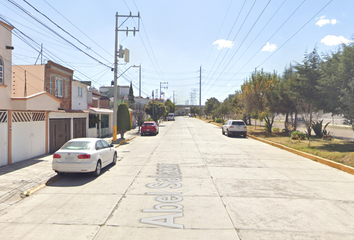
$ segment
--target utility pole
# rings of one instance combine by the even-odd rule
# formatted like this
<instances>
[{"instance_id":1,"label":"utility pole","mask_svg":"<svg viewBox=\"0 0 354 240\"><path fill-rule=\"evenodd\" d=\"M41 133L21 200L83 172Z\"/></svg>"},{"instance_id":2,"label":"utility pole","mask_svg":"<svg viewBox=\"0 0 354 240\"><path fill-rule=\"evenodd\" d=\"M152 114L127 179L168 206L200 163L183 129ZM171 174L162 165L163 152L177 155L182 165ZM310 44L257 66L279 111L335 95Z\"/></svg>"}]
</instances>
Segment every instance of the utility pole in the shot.
<instances>
[{"instance_id":1,"label":"utility pole","mask_svg":"<svg viewBox=\"0 0 354 240\"><path fill-rule=\"evenodd\" d=\"M118 12L116 12L116 16L115 37L115 42L114 63L114 90L113 117L113 142L117 142L117 97L118 91L117 86L118 74L118 35L119 31L125 31L127 36L129 32L133 32L133 33L135 37L135 33L139 31L140 25L140 14L139 12L137 16L133 16L130 11L130 15L118 15ZM123 25L122 23L119 27L118 24L119 17L123 17L127 19L123 22L123 23L127 21L130 18L138 18L138 28L137 30L134 26L134 30L129 30L129 28L124 29L118 29ZM120 58L121 56L123 54L119 54Z\"/></svg>"},{"instance_id":2,"label":"utility pole","mask_svg":"<svg viewBox=\"0 0 354 240\"><path fill-rule=\"evenodd\" d=\"M141 97L141 63L139 66L139 97Z\"/></svg>"},{"instance_id":3,"label":"utility pole","mask_svg":"<svg viewBox=\"0 0 354 240\"><path fill-rule=\"evenodd\" d=\"M161 88L164 89L168 89L168 82L160 82L160 100L161 98L162 93Z\"/></svg>"},{"instance_id":4,"label":"utility pole","mask_svg":"<svg viewBox=\"0 0 354 240\"><path fill-rule=\"evenodd\" d=\"M199 90L199 107L201 110L201 78L202 68L200 65L200 75Z\"/></svg>"},{"instance_id":5,"label":"utility pole","mask_svg":"<svg viewBox=\"0 0 354 240\"><path fill-rule=\"evenodd\" d=\"M153 107L152 112L152 118L154 118L154 103L155 105L154 100L154 90L152 90L152 101L153 99L152 104L152 109Z\"/></svg>"}]
</instances>

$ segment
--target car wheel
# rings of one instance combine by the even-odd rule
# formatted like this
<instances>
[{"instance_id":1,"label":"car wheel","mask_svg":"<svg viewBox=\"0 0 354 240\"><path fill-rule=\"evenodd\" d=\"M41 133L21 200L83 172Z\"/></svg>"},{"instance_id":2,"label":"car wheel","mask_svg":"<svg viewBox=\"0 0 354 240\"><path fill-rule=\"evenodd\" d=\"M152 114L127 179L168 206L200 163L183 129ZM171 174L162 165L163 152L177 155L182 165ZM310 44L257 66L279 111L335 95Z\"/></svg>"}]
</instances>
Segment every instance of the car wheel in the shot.
<instances>
[{"instance_id":1,"label":"car wheel","mask_svg":"<svg viewBox=\"0 0 354 240\"><path fill-rule=\"evenodd\" d=\"M58 176L63 176L65 173L64 172L54 171L56 172Z\"/></svg>"},{"instance_id":2,"label":"car wheel","mask_svg":"<svg viewBox=\"0 0 354 240\"><path fill-rule=\"evenodd\" d=\"M243 137L246 138L247 134L244 134Z\"/></svg>"},{"instance_id":3,"label":"car wheel","mask_svg":"<svg viewBox=\"0 0 354 240\"><path fill-rule=\"evenodd\" d=\"M222 129L222 135L225 135L225 132L223 128Z\"/></svg>"},{"instance_id":4,"label":"car wheel","mask_svg":"<svg viewBox=\"0 0 354 240\"><path fill-rule=\"evenodd\" d=\"M117 161L117 153L114 153L112 164L112 165L116 165Z\"/></svg>"},{"instance_id":5,"label":"car wheel","mask_svg":"<svg viewBox=\"0 0 354 240\"><path fill-rule=\"evenodd\" d=\"M96 169L93 173L94 176L99 176L101 172L101 161L100 160L97 162Z\"/></svg>"}]
</instances>

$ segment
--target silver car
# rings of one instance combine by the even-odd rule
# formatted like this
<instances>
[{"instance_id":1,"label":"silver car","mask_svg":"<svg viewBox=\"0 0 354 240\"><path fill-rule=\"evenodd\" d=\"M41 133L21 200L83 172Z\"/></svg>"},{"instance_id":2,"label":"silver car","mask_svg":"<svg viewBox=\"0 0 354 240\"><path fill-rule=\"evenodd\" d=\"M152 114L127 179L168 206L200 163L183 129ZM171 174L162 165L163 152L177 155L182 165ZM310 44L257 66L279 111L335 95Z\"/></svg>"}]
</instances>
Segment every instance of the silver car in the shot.
<instances>
[{"instance_id":1,"label":"silver car","mask_svg":"<svg viewBox=\"0 0 354 240\"><path fill-rule=\"evenodd\" d=\"M226 132L227 136L236 135L241 135L244 137L248 136L247 135L247 127L243 120L228 120L222 127L222 133L224 136Z\"/></svg>"},{"instance_id":2,"label":"silver car","mask_svg":"<svg viewBox=\"0 0 354 240\"><path fill-rule=\"evenodd\" d=\"M113 145L102 139L96 138L76 138L69 141L62 146L59 150L55 152L53 156L52 169L59 174L62 174L66 172L92 172L96 176L100 175L102 168L112 163L114 166L117 161L117 152Z\"/></svg>"}]
</instances>

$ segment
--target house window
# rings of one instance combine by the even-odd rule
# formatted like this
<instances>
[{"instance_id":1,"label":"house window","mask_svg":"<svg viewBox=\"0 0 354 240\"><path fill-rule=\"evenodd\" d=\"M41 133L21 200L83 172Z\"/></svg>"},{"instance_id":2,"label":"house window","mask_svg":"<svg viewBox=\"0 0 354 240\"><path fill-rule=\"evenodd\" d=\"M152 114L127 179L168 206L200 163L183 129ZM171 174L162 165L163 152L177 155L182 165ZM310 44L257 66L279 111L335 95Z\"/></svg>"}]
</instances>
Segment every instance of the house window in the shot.
<instances>
[{"instance_id":1,"label":"house window","mask_svg":"<svg viewBox=\"0 0 354 240\"><path fill-rule=\"evenodd\" d=\"M51 96L53 93L53 78L51 75L49 85L49 89Z\"/></svg>"},{"instance_id":2,"label":"house window","mask_svg":"<svg viewBox=\"0 0 354 240\"><path fill-rule=\"evenodd\" d=\"M1 57L0 58L0 84L4 84L3 77L3 63Z\"/></svg>"},{"instance_id":3,"label":"house window","mask_svg":"<svg viewBox=\"0 0 354 240\"><path fill-rule=\"evenodd\" d=\"M63 97L63 80L58 78L56 78L55 81L55 88L56 92L55 96L59 97Z\"/></svg>"},{"instance_id":4,"label":"house window","mask_svg":"<svg viewBox=\"0 0 354 240\"><path fill-rule=\"evenodd\" d=\"M82 97L82 87L78 87L78 97Z\"/></svg>"},{"instance_id":5,"label":"house window","mask_svg":"<svg viewBox=\"0 0 354 240\"><path fill-rule=\"evenodd\" d=\"M68 98L68 83L69 82L65 81L65 98Z\"/></svg>"}]
</instances>

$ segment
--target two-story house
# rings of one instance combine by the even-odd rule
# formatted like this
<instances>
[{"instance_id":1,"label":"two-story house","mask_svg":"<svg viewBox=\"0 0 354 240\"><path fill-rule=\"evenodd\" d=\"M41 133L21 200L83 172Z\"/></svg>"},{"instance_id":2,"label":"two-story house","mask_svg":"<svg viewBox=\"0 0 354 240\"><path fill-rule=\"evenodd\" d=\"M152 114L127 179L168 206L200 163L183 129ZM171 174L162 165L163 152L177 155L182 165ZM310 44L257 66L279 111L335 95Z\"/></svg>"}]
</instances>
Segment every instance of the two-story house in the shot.
<instances>
[{"instance_id":1,"label":"two-story house","mask_svg":"<svg viewBox=\"0 0 354 240\"><path fill-rule=\"evenodd\" d=\"M34 93L25 94L17 97L13 95L12 66L12 52L14 48L12 45L12 31L13 27L6 23L0 21L0 153L0 166L10 164L40 155L48 152L48 126L48 116L50 111L59 109L61 101L52 96L43 89ZM28 90L24 88L24 93Z\"/></svg>"},{"instance_id":2,"label":"two-story house","mask_svg":"<svg viewBox=\"0 0 354 240\"><path fill-rule=\"evenodd\" d=\"M12 82L13 87L12 90L12 97L24 97L32 95L43 91L47 92L61 101L60 108L63 109L72 109L72 83L73 75L74 71L51 61L49 61L45 64L41 65L16 65L12 66L13 77Z\"/></svg>"}]
</instances>

